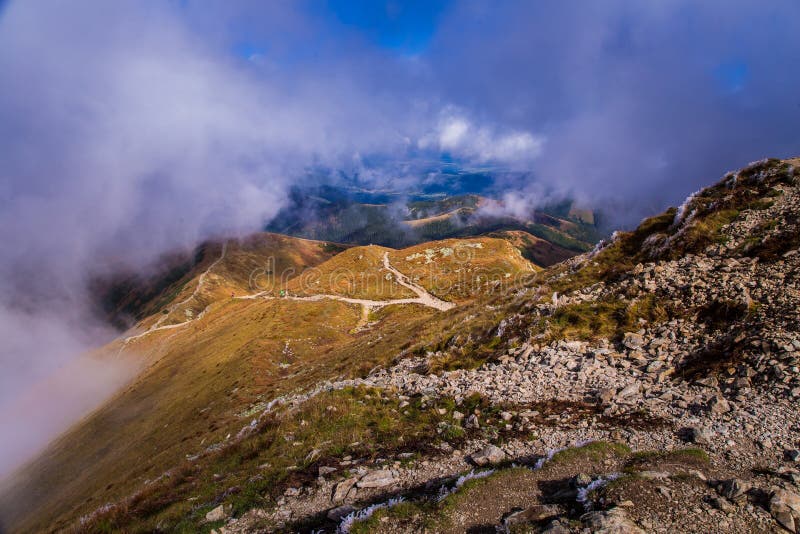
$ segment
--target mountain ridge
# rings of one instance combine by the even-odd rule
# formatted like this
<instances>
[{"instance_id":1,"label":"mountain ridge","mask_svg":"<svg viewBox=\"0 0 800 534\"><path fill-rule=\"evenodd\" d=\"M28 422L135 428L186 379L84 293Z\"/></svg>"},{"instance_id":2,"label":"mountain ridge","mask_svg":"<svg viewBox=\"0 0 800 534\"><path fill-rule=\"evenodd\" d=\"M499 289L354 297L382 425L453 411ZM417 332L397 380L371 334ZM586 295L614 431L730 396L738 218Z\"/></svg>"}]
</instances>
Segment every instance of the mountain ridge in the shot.
<instances>
[{"instance_id":1,"label":"mountain ridge","mask_svg":"<svg viewBox=\"0 0 800 534\"><path fill-rule=\"evenodd\" d=\"M493 241L482 238L458 240L478 255L462 258L465 266L498 265L505 276L468 286L459 305L443 312L415 306L389 306L369 313L364 330L360 311L340 301L242 300L226 298L230 285L220 281L219 297L199 321L143 339L153 367L28 468L26 474L41 487L63 486L60 506L38 489L49 510L23 524L26 530L190 530L198 528L228 533L278 529L403 532L460 531L484 527L556 532L617 528L626 531L795 529L800 522L795 506L800 475L794 463L800 423L795 405L800 396L798 311L799 160L758 162L689 197L683 205L646 220L632 232L620 232L594 250L546 269L525 271L523 263L505 264L520 251L485 254ZM125 479L103 457L113 453L133 466L142 451L114 452L115 435L107 426L135 406L142 421L124 431L125 438L146 447L173 447L170 457L157 453ZM455 268L440 260L457 247L447 242L396 254L376 248L374 262L385 257L416 285L428 283L407 270L415 260L450 282ZM55 465L82 476L70 486L44 482ZM68 502L91 474L103 477L79 506ZM4 493L4 513L37 492L32 481L12 500ZM92 451L103 464L90 473L80 455Z\"/></svg>"}]
</instances>

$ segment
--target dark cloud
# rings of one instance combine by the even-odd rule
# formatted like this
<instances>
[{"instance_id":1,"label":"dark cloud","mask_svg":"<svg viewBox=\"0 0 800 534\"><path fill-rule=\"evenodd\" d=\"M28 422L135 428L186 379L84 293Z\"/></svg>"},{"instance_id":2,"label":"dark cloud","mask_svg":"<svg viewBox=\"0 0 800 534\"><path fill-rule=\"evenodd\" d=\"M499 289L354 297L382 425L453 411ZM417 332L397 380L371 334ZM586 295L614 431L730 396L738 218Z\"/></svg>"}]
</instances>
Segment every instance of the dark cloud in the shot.
<instances>
[{"instance_id":1,"label":"dark cloud","mask_svg":"<svg viewBox=\"0 0 800 534\"><path fill-rule=\"evenodd\" d=\"M621 201L633 206L632 216L639 216L674 202L733 167L767 156L788 156L800 151L800 33L792 27L800 12L800 3L784 0L768 3L742 0L702 2L671 0L657 2L615 1L585 2L571 0L531 2L463 2L445 18L430 59L451 101L493 121L522 130L537 132L546 139L540 156L532 165L538 184L602 205Z\"/></svg>"}]
</instances>

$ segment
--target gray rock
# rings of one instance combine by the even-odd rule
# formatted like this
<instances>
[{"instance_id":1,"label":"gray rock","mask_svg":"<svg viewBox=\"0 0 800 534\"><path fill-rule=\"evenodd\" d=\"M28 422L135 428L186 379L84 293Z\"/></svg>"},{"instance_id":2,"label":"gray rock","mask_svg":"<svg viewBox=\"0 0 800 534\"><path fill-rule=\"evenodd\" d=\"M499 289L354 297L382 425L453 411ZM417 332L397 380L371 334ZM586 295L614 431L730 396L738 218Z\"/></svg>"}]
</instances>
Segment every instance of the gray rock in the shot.
<instances>
[{"instance_id":1,"label":"gray rock","mask_svg":"<svg viewBox=\"0 0 800 534\"><path fill-rule=\"evenodd\" d=\"M352 496L351 493L356 491L354 487L358 479L354 477L343 480L335 485L331 500L335 503L343 502L348 496Z\"/></svg>"},{"instance_id":2,"label":"gray rock","mask_svg":"<svg viewBox=\"0 0 800 534\"><path fill-rule=\"evenodd\" d=\"M505 459L506 455L504 451L498 447L493 445L487 445L486 447L470 456L472 462L479 466L489 465L493 465L501 462Z\"/></svg>"},{"instance_id":3,"label":"gray rock","mask_svg":"<svg viewBox=\"0 0 800 534\"><path fill-rule=\"evenodd\" d=\"M607 511L598 511L588 513L581 517L581 521L595 534L645 534L645 531L641 529L627 517L623 508L613 508Z\"/></svg>"},{"instance_id":4,"label":"gray rock","mask_svg":"<svg viewBox=\"0 0 800 534\"><path fill-rule=\"evenodd\" d=\"M718 488L718 492L724 497L732 501L741 500L752 487L748 482L740 479L735 478L727 480L721 482Z\"/></svg>"},{"instance_id":5,"label":"gray rock","mask_svg":"<svg viewBox=\"0 0 800 534\"><path fill-rule=\"evenodd\" d=\"M713 414L723 414L728 412L731 410L730 405L726 399L720 395L716 395L709 400L707 406L708 410Z\"/></svg>"},{"instance_id":6,"label":"gray rock","mask_svg":"<svg viewBox=\"0 0 800 534\"><path fill-rule=\"evenodd\" d=\"M555 518L561 515L562 511L558 506L550 505L535 505L523 510L516 511L510 514L503 519L503 525L507 530L511 530L516 525L523 525L527 523L539 523L549 519Z\"/></svg>"},{"instance_id":7,"label":"gray rock","mask_svg":"<svg viewBox=\"0 0 800 534\"><path fill-rule=\"evenodd\" d=\"M644 344L644 340L643 336L637 333L627 332L624 336L622 343L626 348L633 350L641 348Z\"/></svg>"},{"instance_id":8,"label":"gray rock","mask_svg":"<svg viewBox=\"0 0 800 534\"><path fill-rule=\"evenodd\" d=\"M779 489L775 489L769 503L769 508L770 512L779 524L791 532L795 533L800 532L800 495L787 490Z\"/></svg>"},{"instance_id":9,"label":"gray rock","mask_svg":"<svg viewBox=\"0 0 800 534\"><path fill-rule=\"evenodd\" d=\"M219 521L225 519L227 515L224 509L224 505L220 505L206 513L205 518L206 522L212 522Z\"/></svg>"},{"instance_id":10,"label":"gray rock","mask_svg":"<svg viewBox=\"0 0 800 534\"><path fill-rule=\"evenodd\" d=\"M380 488L393 485L396 481L395 473L390 470L378 470L376 471L372 471L364 475L355 485L359 488Z\"/></svg>"},{"instance_id":11,"label":"gray rock","mask_svg":"<svg viewBox=\"0 0 800 534\"><path fill-rule=\"evenodd\" d=\"M794 449L784 450L784 457L787 461L796 462L800 462L800 450Z\"/></svg>"},{"instance_id":12,"label":"gray rock","mask_svg":"<svg viewBox=\"0 0 800 534\"><path fill-rule=\"evenodd\" d=\"M709 445L712 439L713 435L712 431L708 429L703 427L696 427L689 427L686 431L686 438L691 442L700 445Z\"/></svg>"},{"instance_id":13,"label":"gray rock","mask_svg":"<svg viewBox=\"0 0 800 534\"><path fill-rule=\"evenodd\" d=\"M318 474L319 476L323 476L336 472L337 470L336 468L328 466L320 466L318 469Z\"/></svg>"}]
</instances>

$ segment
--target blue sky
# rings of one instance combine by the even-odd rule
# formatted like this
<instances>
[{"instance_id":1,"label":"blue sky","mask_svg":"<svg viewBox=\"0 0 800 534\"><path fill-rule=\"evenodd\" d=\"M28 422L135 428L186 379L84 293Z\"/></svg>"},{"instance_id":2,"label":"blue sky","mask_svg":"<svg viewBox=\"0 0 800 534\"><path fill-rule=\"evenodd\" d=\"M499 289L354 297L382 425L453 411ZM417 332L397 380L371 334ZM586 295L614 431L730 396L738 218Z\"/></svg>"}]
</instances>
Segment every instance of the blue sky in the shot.
<instances>
[{"instance_id":1,"label":"blue sky","mask_svg":"<svg viewBox=\"0 0 800 534\"><path fill-rule=\"evenodd\" d=\"M340 0L329 0L326 6L328 11L338 22L363 34L368 40L377 45L401 54L414 55L424 52L435 33L440 18L451 2L443 0L416 0L402 1L398 0L378 1L360 0L356 1Z\"/></svg>"}]
</instances>

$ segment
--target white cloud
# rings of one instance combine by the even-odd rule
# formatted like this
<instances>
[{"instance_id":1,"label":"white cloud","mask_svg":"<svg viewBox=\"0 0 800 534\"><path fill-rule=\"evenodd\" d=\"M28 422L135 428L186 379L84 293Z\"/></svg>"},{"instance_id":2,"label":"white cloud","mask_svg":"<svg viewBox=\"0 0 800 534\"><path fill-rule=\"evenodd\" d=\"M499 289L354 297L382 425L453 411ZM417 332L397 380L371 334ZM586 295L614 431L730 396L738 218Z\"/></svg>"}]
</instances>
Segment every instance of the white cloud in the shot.
<instances>
[{"instance_id":1,"label":"white cloud","mask_svg":"<svg viewBox=\"0 0 800 534\"><path fill-rule=\"evenodd\" d=\"M544 137L529 132L496 128L489 125L477 124L467 118L463 112L448 107L443 111L434 131L422 136L417 144L421 149L439 150L444 151L462 159L480 162L496 162L512 166L519 165L530 165L542 152L545 141Z\"/></svg>"}]
</instances>

